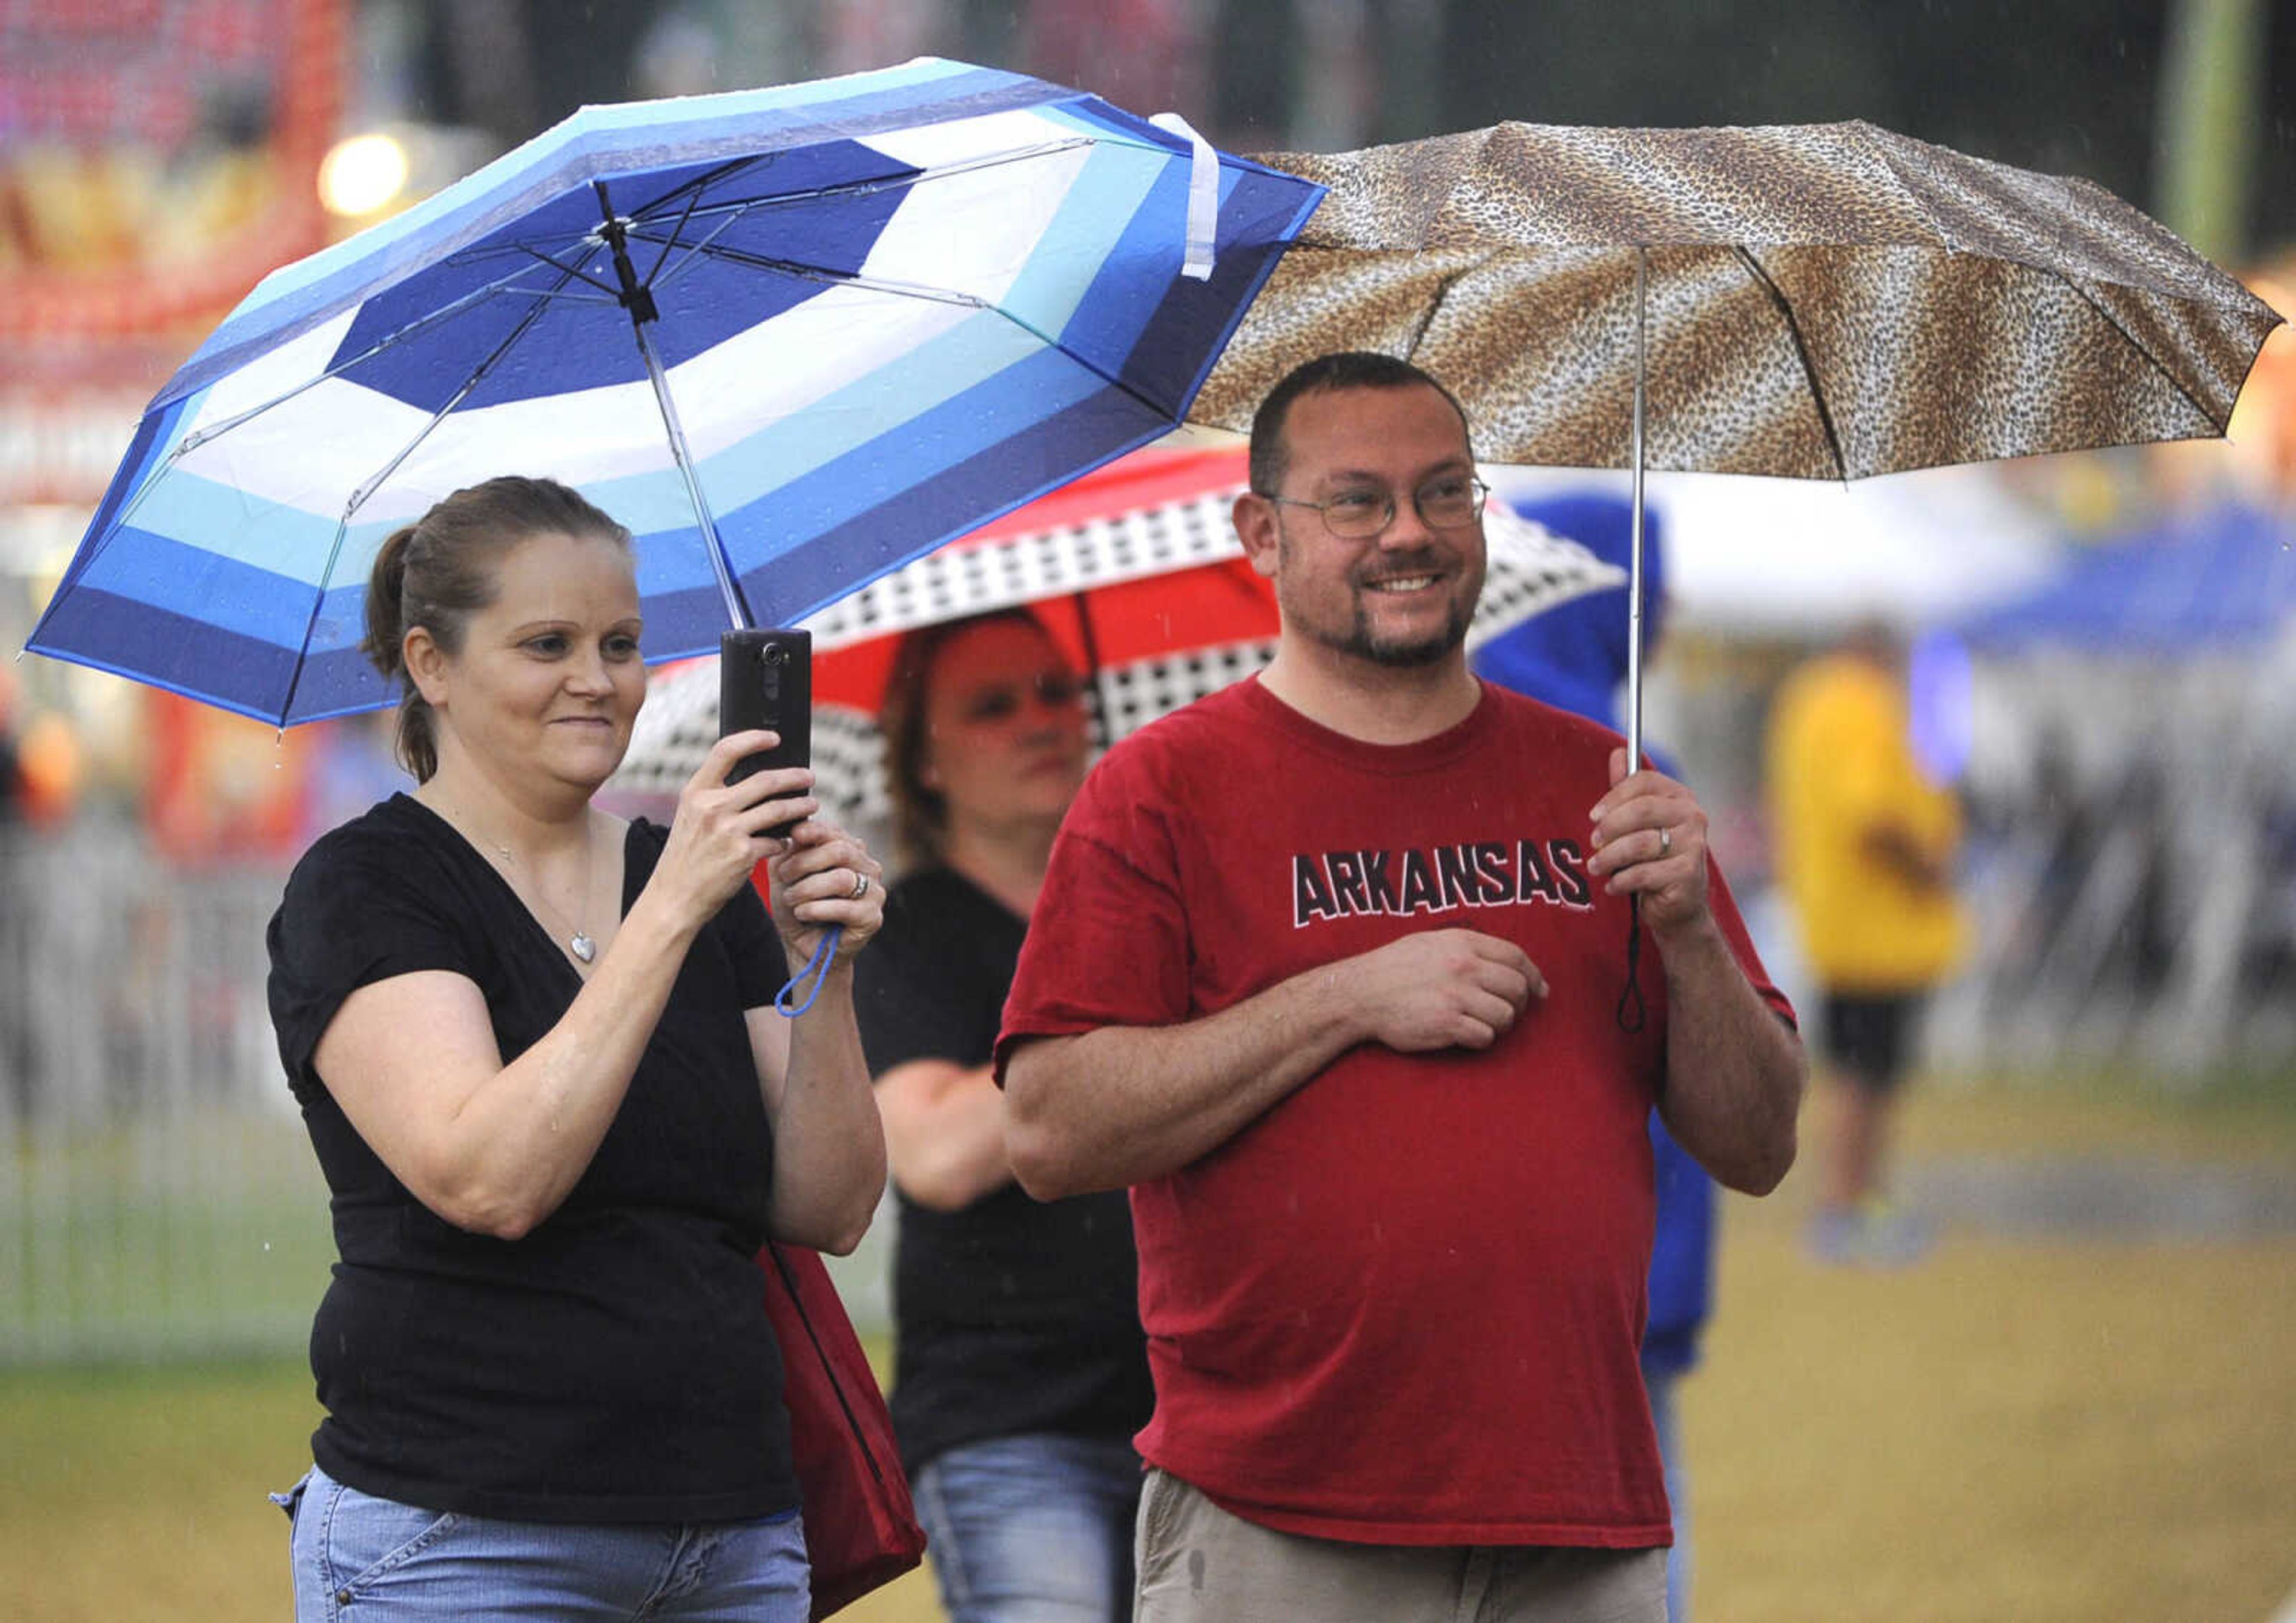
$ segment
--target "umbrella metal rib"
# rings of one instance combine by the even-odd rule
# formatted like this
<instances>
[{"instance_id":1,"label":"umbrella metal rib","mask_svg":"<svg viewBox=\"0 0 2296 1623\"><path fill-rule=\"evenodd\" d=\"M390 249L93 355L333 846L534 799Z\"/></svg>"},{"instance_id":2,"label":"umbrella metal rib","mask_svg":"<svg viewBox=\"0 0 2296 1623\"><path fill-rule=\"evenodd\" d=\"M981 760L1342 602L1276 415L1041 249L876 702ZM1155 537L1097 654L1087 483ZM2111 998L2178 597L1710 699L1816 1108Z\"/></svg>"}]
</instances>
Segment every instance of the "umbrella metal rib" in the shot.
<instances>
[{"instance_id":1,"label":"umbrella metal rib","mask_svg":"<svg viewBox=\"0 0 2296 1623\"><path fill-rule=\"evenodd\" d=\"M346 358L280 394L242 410L229 418L188 432L144 480L122 509L118 523L102 537L98 545L79 564L93 562L134 517L144 499L184 456L234 429L373 358L392 346L471 308L507 289L513 276L477 290L389 333L356 356ZM559 296L537 289L537 298Z\"/></svg>"},{"instance_id":2,"label":"umbrella metal rib","mask_svg":"<svg viewBox=\"0 0 2296 1623\"><path fill-rule=\"evenodd\" d=\"M119 520L94 545L76 560L69 580L85 573L122 532L146 497L184 456L234 428L256 418L382 352L390 347L504 290L507 280L479 290L389 334L360 353L274 397L219 422L188 432L123 505ZM306 643L319 617L353 515L488 373L548 306L553 291L538 291L530 311L396 455L351 493L339 519L305 627ZM287 700L290 708L301 679L302 667L299 664L289 684Z\"/></svg>"},{"instance_id":3,"label":"umbrella metal rib","mask_svg":"<svg viewBox=\"0 0 2296 1623\"><path fill-rule=\"evenodd\" d=\"M630 316L633 336L643 361L667 432L672 456L687 491L711 570L727 611L732 630L747 630L754 620L734 576L718 528L699 485L691 453L661 363L645 329L660 316L652 293L637 278L625 245L628 222L614 213L604 181L594 181L594 191L605 218L602 228L621 286L620 301Z\"/></svg>"},{"instance_id":4,"label":"umbrella metal rib","mask_svg":"<svg viewBox=\"0 0 2296 1623\"><path fill-rule=\"evenodd\" d=\"M649 289L666 287L696 264L702 263L717 240L745 217L738 212L728 212L718 217L716 226L706 234L692 241L683 240L682 234L691 217L681 217L678 225L670 234L659 239L662 249L644 281ZM641 241L654 242L657 239L639 228L639 222L631 222L630 235ZM671 264L671 252L682 250L682 256Z\"/></svg>"},{"instance_id":5,"label":"umbrella metal rib","mask_svg":"<svg viewBox=\"0 0 2296 1623\"><path fill-rule=\"evenodd\" d=\"M242 410L229 418L187 433L152 471L124 505L119 521L82 562L92 562L125 528L145 497L184 456L234 429L367 362L390 348L512 288L516 274L471 292L386 334L356 356L347 357L280 394ZM505 341L400 454L382 471L354 491L348 508L355 512L381 482L491 368L518 334L524 332L550 300L567 298L561 289L523 290L537 300L535 308ZM543 261L569 275L579 275L546 258Z\"/></svg>"},{"instance_id":6,"label":"umbrella metal rib","mask_svg":"<svg viewBox=\"0 0 2296 1623\"><path fill-rule=\"evenodd\" d=\"M649 290L675 276L701 255L820 281L987 308L987 300L914 284L873 280L794 260L777 260L712 247L718 236L753 212L785 205L864 195L1046 156L1092 143L1080 138L1037 143L1007 152L936 167L893 178L822 186L798 193L699 203L701 191L765 162L763 159L741 160L685 183L620 218L630 238L660 244L662 250L640 283ZM514 271L379 338L373 345L286 393L192 437L182 448L185 450L239 425L281 402L367 360L498 293L513 291L590 303L559 289L517 289ZM537 246L548 239L522 239L466 250L447 262L473 264L493 258L521 255L579 280L616 303L624 302L619 289L581 270L578 262L602 241L595 231L565 237L558 247ZM681 241L685 224L695 217L716 221L716 229L697 241ZM660 217L682 195L687 200L665 235ZM663 270L670 252L683 246L687 256Z\"/></svg>"},{"instance_id":7,"label":"umbrella metal rib","mask_svg":"<svg viewBox=\"0 0 2296 1623\"><path fill-rule=\"evenodd\" d=\"M1803 332L1788 299L1754 255L1742 245L1733 244L1733 251L1770 298L1784 325L1808 386L1830 453L1833 458L1839 476L1846 485L1849 475L1832 411Z\"/></svg>"},{"instance_id":8,"label":"umbrella metal rib","mask_svg":"<svg viewBox=\"0 0 2296 1623\"><path fill-rule=\"evenodd\" d=\"M728 247L695 244L698 254L816 283L955 306L999 317L1076 364L1110 387L1125 393L1150 410L1162 414L1168 409L1147 396L1128 379L1066 347L1056 337L1002 306L977 295L922 284L892 281L774 258Z\"/></svg>"},{"instance_id":9,"label":"umbrella metal rib","mask_svg":"<svg viewBox=\"0 0 2296 1623\"><path fill-rule=\"evenodd\" d=\"M2212 414L2194 395L2184 381L2174 373L2152 348L2135 334L2077 278L2060 275L2060 279L2080 296L2153 371L2157 372L2202 419L2209 420Z\"/></svg>"},{"instance_id":10,"label":"umbrella metal rib","mask_svg":"<svg viewBox=\"0 0 2296 1623\"><path fill-rule=\"evenodd\" d=\"M708 216L814 203L834 199L865 197L894 188L914 188L930 181L949 178L1014 163L1030 161L1094 144L1082 136L1040 143L931 166L893 176L841 182L805 189L689 205L689 212ZM628 217L636 224L653 225L673 200L691 191L698 201L700 191L737 175L744 168L767 165L769 160L759 158L742 160L687 182L630 212Z\"/></svg>"},{"instance_id":11,"label":"umbrella metal rib","mask_svg":"<svg viewBox=\"0 0 2296 1623\"><path fill-rule=\"evenodd\" d=\"M352 491L338 518L326 561L315 588L302 640L307 647L324 605L353 516L492 370L549 307L547 298L537 298L517 326L487 356L458 389L386 464ZM283 709L291 710L307 666L299 660L290 678Z\"/></svg>"},{"instance_id":12,"label":"umbrella metal rib","mask_svg":"<svg viewBox=\"0 0 2296 1623\"><path fill-rule=\"evenodd\" d=\"M685 208L680 213L676 224L661 242L660 250L646 274L645 282L648 286L654 286L662 276L663 267L674 248L677 246L694 214L701 194L697 186L692 190ZM635 216L630 223L633 227L644 220L644 216ZM728 218L719 228L721 232L732 224L736 216ZM642 240L653 240L640 234Z\"/></svg>"},{"instance_id":13,"label":"umbrella metal rib","mask_svg":"<svg viewBox=\"0 0 2296 1623\"><path fill-rule=\"evenodd\" d=\"M873 277L705 242L688 245L696 256L829 285L846 286L985 311L996 309L992 302L974 294L926 285Z\"/></svg>"}]
</instances>

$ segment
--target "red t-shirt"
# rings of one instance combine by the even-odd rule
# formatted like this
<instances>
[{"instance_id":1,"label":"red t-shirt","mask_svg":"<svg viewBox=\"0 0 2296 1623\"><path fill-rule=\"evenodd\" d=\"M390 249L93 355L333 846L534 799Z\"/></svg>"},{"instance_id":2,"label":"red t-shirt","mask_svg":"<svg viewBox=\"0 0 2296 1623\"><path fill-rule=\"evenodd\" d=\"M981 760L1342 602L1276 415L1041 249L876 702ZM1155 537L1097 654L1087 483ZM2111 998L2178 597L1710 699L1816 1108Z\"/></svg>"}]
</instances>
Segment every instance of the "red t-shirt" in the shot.
<instances>
[{"instance_id":1,"label":"red t-shirt","mask_svg":"<svg viewBox=\"0 0 2296 1623\"><path fill-rule=\"evenodd\" d=\"M1608 730L1489 685L1470 717L1444 734L1401 747L1367 746L1308 721L1248 679L1138 734L1103 759L1067 815L1006 1009L997 1064L1027 1037L1181 1022L1218 1012L1302 971L1427 928L1469 927L1517 941L1545 973L1550 993L1489 1050L1414 1055L1359 1045L1211 1154L1132 1192L1156 1409L1138 1444L1145 1457L1259 1524L1321 1537L1398 1545L1552 1544L1633 1548L1669 1541L1668 1505L1637 1361L1654 1205L1646 1119L1662 1076L1667 1002L1655 949L1641 956L1642 1030L1620 1029L1629 910L1585 875L1590 808L1607 789ZM1767 983L1718 873L1713 910L1760 994L1790 1020L1786 1001Z\"/></svg>"}]
</instances>

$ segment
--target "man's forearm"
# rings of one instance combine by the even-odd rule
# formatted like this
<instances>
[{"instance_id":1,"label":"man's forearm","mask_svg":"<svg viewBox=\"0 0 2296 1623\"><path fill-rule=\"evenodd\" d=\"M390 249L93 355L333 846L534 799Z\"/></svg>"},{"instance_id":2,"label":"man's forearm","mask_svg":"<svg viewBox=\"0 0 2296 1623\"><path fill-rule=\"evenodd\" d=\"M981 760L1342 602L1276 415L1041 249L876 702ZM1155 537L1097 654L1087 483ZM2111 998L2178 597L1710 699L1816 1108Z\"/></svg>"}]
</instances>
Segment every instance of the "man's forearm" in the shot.
<instances>
[{"instance_id":1,"label":"man's forearm","mask_svg":"<svg viewBox=\"0 0 2296 1623\"><path fill-rule=\"evenodd\" d=\"M1796 1122L1807 1071L1801 1042L1754 991L1718 929L1710 923L1660 943L1668 995L1667 1078L1660 1111L1671 1134L1723 1184L1746 1193L1767 1194L1782 1180L1796 1155Z\"/></svg>"},{"instance_id":2,"label":"man's forearm","mask_svg":"<svg viewBox=\"0 0 2296 1623\"><path fill-rule=\"evenodd\" d=\"M1216 1015L1168 1027L1108 1027L1073 1037L1037 1038L1015 1050L1005 1065L1007 1144L1015 1173L1030 1194L1045 1200L1142 1182L1187 1165L1228 1140L1368 1034L1361 1017L1362 1000L1350 993L1347 963L1303 972Z\"/></svg>"}]
</instances>

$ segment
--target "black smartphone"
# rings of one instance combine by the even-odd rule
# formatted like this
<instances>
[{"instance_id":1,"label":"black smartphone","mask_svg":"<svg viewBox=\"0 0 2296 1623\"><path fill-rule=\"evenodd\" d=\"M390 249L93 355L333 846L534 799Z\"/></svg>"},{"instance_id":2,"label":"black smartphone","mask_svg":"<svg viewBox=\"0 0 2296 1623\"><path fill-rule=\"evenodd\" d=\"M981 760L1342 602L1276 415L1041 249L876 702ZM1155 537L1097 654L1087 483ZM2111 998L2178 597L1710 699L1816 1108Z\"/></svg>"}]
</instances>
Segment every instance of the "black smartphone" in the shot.
<instances>
[{"instance_id":1,"label":"black smartphone","mask_svg":"<svg viewBox=\"0 0 2296 1623\"><path fill-rule=\"evenodd\" d=\"M742 758L728 773L728 783L737 783L758 771L810 765L811 633L791 628L747 628L721 635L720 737L755 728L771 729L780 736L775 747ZM779 834L798 819L793 818L764 832Z\"/></svg>"}]
</instances>

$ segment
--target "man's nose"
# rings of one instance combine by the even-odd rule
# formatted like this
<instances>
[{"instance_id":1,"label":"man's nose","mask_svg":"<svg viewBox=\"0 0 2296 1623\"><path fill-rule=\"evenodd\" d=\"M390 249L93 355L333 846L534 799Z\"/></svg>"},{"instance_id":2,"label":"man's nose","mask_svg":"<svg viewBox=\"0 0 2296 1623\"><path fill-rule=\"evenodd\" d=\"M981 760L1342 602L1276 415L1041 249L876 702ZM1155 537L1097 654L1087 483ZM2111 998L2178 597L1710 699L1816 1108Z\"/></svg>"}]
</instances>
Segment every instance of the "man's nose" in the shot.
<instances>
[{"instance_id":1,"label":"man's nose","mask_svg":"<svg viewBox=\"0 0 2296 1623\"><path fill-rule=\"evenodd\" d=\"M1435 533L1420 514L1415 498L1408 494L1395 497L1393 516L1375 538L1377 545L1383 548L1423 546L1434 539Z\"/></svg>"}]
</instances>

